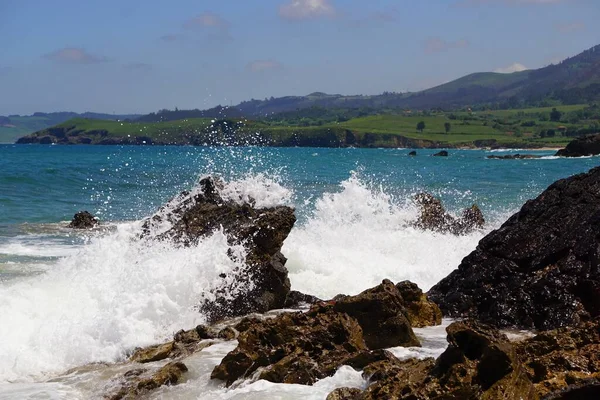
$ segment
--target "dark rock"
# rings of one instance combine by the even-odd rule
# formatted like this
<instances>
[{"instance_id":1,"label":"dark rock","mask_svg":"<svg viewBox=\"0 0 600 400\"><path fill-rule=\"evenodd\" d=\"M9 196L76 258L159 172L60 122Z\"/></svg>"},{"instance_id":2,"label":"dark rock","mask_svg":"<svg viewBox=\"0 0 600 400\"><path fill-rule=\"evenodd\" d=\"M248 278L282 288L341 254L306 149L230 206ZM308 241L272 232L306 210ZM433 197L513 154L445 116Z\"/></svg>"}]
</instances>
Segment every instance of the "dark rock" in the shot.
<instances>
[{"instance_id":1,"label":"dark rock","mask_svg":"<svg viewBox=\"0 0 600 400\"><path fill-rule=\"evenodd\" d=\"M589 135L578 138L572 141L563 149L559 150L556 154L556 156L569 157L578 157L596 155L600 154L600 134L592 134L594 135Z\"/></svg>"},{"instance_id":2,"label":"dark rock","mask_svg":"<svg viewBox=\"0 0 600 400\"><path fill-rule=\"evenodd\" d=\"M305 308L322 300L314 296L306 294L293 290L289 292L284 305L284 308L292 309L296 309Z\"/></svg>"},{"instance_id":3,"label":"dark rock","mask_svg":"<svg viewBox=\"0 0 600 400\"><path fill-rule=\"evenodd\" d=\"M440 200L428 193L420 193L415 196L415 201L420 210L420 214L414 225L420 229L437 231L443 233L451 233L457 235L467 234L475 230L483 227L485 220L481 211L476 205L464 210L460 218L456 218L447 213Z\"/></svg>"},{"instance_id":4,"label":"dark rock","mask_svg":"<svg viewBox=\"0 0 600 400\"><path fill-rule=\"evenodd\" d=\"M338 312L345 313L357 320L362 328L365 342L369 349L379 349L400 346L421 346L414 333L407 317L407 312L404 306L404 301L397 287L390 280L384 280L380 285L364 291L358 295L347 297L338 301L333 304L333 310Z\"/></svg>"},{"instance_id":5,"label":"dark rock","mask_svg":"<svg viewBox=\"0 0 600 400\"><path fill-rule=\"evenodd\" d=\"M417 156L417 152L413 150L414 151L410 151L408 154L408 156Z\"/></svg>"},{"instance_id":6,"label":"dark rock","mask_svg":"<svg viewBox=\"0 0 600 400\"><path fill-rule=\"evenodd\" d=\"M581 383L570 385L566 388L543 397L542 400L595 400L600 399L600 380L592 378L583 380Z\"/></svg>"},{"instance_id":7,"label":"dark rock","mask_svg":"<svg viewBox=\"0 0 600 400\"><path fill-rule=\"evenodd\" d=\"M432 156L437 157L448 157L448 151L443 150L439 152L432 155Z\"/></svg>"},{"instance_id":8,"label":"dark rock","mask_svg":"<svg viewBox=\"0 0 600 400\"><path fill-rule=\"evenodd\" d=\"M356 388L352 388L345 387L336 389L327 396L326 400L354 400L359 398L363 391Z\"/></svg>"},{"instance_id":9,"label":"dark rock","mask_svg":"<svg viewBox=\"0 0 600 400\"><path fill-rule=\"evenodd\" d=\"M89 229L93 228L99 224L99 219L87 211L83 211L75 214L72 220L68 226L69 228L78 229Z\"/></svg>"},{"instance_id":10,"label":"dark rock","mask_svg":"<svg viewBox=\"0 0 600 400\"><path fill-rule=\"evenodd\" d=\"M504 159L502 160L509 159L537 159L543 157L538 155L524 154L513 154L509 155L505 155L501 156L495 155L490 155L485 158L492 159Z\"/></svg>"},{"instance_id":11,"label":"dark rock","mask_svg":"<svg viewBox=\"0 0 600 400\"><path fill-rule=\"evenodd\" d=\"M438 304L445 315L453 317L472 317L499 327L510 327L546 329L575 324L600 315L600 262L598 245L600 238L600 167L589 172L555 182L535 200L529 201L499 229L491 233L481 240L476 250L465 258L457 269L430 290L429 298Z\"/></svg>"},{"instance_id":12,"label":"dark rock","mask_svg":"<svg viewBox=\"0 0 600 400\"><path fill-rule=\"evenodd\" d=\"M170 240L185 246L194 245L201 238L222 227L231 245L243 244L247 248L246 265L235 272L236 278L233 282L225 280L214 289L210 300L206 299L199 308L207 316L209 321L248 314L252 312L265 312L269 310L283 308L290 289L290 284L285 266L286 259L280 252L281 246L295 223L294 209L284 206L258 209L247 203L239 204L231 200L223 199L219 193L222 183L211 178L205 178L200 181L200 191L196 193L182 193L160 209L157 214L144 222L142 237L164 240ZM164 224L170 224L170 228L165 232L154 234Z\"/></svg>"},{"instance_id":13,"label":"dark rock","mask_svg":"<svg viewBox=\"0 0 600 400\"><path fill-rule=\"evenodd\" d=\"M451 324L447 329L449 345L446 351L436 360L431 359L419 360L413 359L402 361L391 359L371 364L364 370L364 376L374 383L353 399L360 400L389 399L439 400L446 399L538 399L534 388L517 359L515 350L504 335L490 327L471 321Z\"/></svg>"},{"instance_id":14,"label":"dark rock","mask_svg":"<svg viewBox=\"0 0 600 400\"><path fill-rule=\"evenodd\" d=\"M172 362L159 369L151 376L147 378L140 377L147 370L135 370L134 374L129 372L124 375L125 381L123 385L116 394L105 396L103 397L111 400L132 399L137 399L146 395L162 386L169 385L169 386L177 384L182 378L184 373L188 371L186 365L180 362Z\"/></svg>"},{"instance_id":15,"label":"dark rock","mask_svg":"<svg viewBox=\"0 0 600 400\"><path fill-rule=\"evenodd\" d=\"M407 317L412 327L420 328L429 326L441 325L442 315L440 308L434 303L429 301L427 297L417 285L409 281L404 281L397 284L396 286L400 293L404 302L404 306L407 312Z\"/></svg>"},{"instance_id":16,"label":"dark rock","mask_svg":"<svg viewBox=\"0 0 600 400\"><path fill-rule=\"evenodd\" d=\"M218 332L218 338L225 340L232 340L236 338L237 337L237 333L234 329L230 327L227 327Z\"/></svg>"}]
</instances>

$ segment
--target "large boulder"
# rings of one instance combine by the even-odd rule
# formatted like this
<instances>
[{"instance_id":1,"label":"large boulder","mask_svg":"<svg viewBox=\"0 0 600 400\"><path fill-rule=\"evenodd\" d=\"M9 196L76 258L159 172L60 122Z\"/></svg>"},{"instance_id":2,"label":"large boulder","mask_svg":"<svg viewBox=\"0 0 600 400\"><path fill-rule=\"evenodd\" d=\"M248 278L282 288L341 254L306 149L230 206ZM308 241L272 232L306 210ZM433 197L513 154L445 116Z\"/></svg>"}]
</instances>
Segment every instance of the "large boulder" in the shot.
<instances>
[{"instance_id":1,"label":"large boulder","mask_svg":"<svg viewBox=\"0 0 600 400\"><path fill-rule=\"evenodd\" d=\"M348 365L361 369L376 361L393 359L392 355L382 349L387 347L420 345L407 319L404 301L395 285L387 280L381 284L356 296L347 296L338 301L329 301L316 304L308 312L286 313L270 319L245 318L235 327L240 333L237 348L228 354L213 371L211 378L225 381L228 386L239 379L252 377L278 383L312 384L318 380L333 375L341 365Z\"/></svg>"},{"instance_id":2,"label":"large boulder","mask_svg":"<svg viewBox=\"0 0 600 400\"><path fill-rule=\"evenodd\" d=\"M578 138L572 141L563 149L559 150L556 154L556 156L569 157L578 157L596 155L600 154L600 134L594 134Z\"/></svg>"},{"instance_id":3,"label":"large boulder","mask_svg":"<svg viewBox=\"0 0 600 400\"><path fill-rule=\"evenodd\" d=\"M420 229L436 231L443 233L451 233L457 235L467 234L476 229L482 228L485 222L482 212L476 204L471 207L464 210L460 218L455 218L447 212L439 199L428 193L418 193L413 199L419 208L420 214L414 225Z\"/></svg>"},{"instance_id":4,"label":"large boulder","mask_svg":"<svg viewBox=\"0 0 600 400\"><path fill-rule=\"evenodd\" d=\"M449 346L437 360L430 358L423 360L410 359L405 361L395 360L384 360L370 364L364 371L363 375L373 383L361 394L354 394L353 399L360 400L391 399L412 399L417 400L440 399L538 399L534 387L519 361L515 350L506 337L493 328L473 321L452 323L447 329Z\"/></svg>"},{"instance_id":5,"label":"large boulder","mask_svg":"<svg viewBox=\"0 0 600 400\"><path fill-rule=\"evenodd\" d=\"M280 251L282 245L292 228L296 220L293 209L286 206L263 208L254 208L252 199L248 202L238 202L221 197L222 182L212 178L205 178L200 181L199 190L191 193L185 192L174 198L144 223L142 237L158 240L169 240L184 246L194 245L199 239L220 229L227 235L230 246L243 244L247 251L244 267L235 272L235 279L224 279L200 306L201 311L206 315L209 321L215 321L227 317L239 316L254 312L265 312L272 309L283 308L290 289L287 269L285 267L286 259Z\"/></svg>"},{"instance_id":6,"label":"large boulder","mask_svg":"<svg viewBox=\"0 0 600 400\"><path fill-rule=\"evenodd\" d=\"M537 198L526 203L518 213L514 215L497 230L492 232L481 240L477 248L461 262L458 268L431 289L427 295L439 305L445 315L453 317L472 317L499 327L510 327L546 329L575 324L600 315L600 167L588 172L555 182Z\"/></svg>"}]
</instances>

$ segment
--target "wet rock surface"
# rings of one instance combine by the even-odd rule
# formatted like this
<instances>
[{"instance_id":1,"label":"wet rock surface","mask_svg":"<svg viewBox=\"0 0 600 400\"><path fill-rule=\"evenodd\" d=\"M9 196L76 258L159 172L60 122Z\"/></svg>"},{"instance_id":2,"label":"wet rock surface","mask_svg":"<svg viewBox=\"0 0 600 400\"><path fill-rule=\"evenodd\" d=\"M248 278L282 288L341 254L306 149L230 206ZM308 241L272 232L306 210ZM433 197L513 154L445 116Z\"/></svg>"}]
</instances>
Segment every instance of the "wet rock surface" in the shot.
<instances>
[{"instance_id":1,"label":"wet rock surface","mask_svg":"<svg viewBox=\"0 0 600 400\"><path fill-rule=\"evenodd\" d=\"M167 364L147 377L147 370L141 369L131 370L124 375L122 381L122 387L115 394L104 396L105 399L116 400L128 400L139 399L162 386L169 385L174 385L181 381L184 374L188 369L185 364L178 362L172 362Z\"/></svg>"},{"instance_id":2,"label":"wet rock surface","mask_svg":"<svg viewBox=\"0 0 600 400\"><path fill-rule=\"evenodd\" d=\"M577 157L597 155L600 154L600 134L595 134L593 135L589 135L576 139L572 141L563 149L559 150L556 154L556 156L567 157Z\"/></svg>"},{"instance_id":3,"label":"wet rock surface","mask_svg":"<svg viewBox=\"0 0 600 400\"><path fill-rule=\"evenodd\" d=\"M99 219L87 211L83 211L75 214L72 220L67 227L77 229L91 229L99 225Z\"/></svg>"},{"instance_id":4,"label":"wet rock surface","mask_svg":"<svg viewBox=\"0 0 600 400\"><path fill-rule=\"evenodd\" d=\"M252 377L279 383L313 384L318 380L333 375L341 365L349 365L361 369L372 362L392 358L391 354L378 349L397 346L420 346L408 321L402 297L394 284L386 280L380 285L355 296L348 296L337 302L330 301L316 304L307 312L283 314L272 319L263 320L243 319L235 328L243 330L238 339L238 347L227 355L213 371L211 378L222 380L229 386L238 379Z\"/></svg>"},{"instance_id":5,"label":"wet rock surface","mask_svg":"<svg viewBox=\"0 0 600 400\"><path fill-rule=\"evenodd\" d=\"M437 360L430 358L422 360L387 360L374 363L364 369L364 376L373 383L364 391L353 399L416 399L533 399L537 398L534 387L517 358L516 352L506 337L493 328L471 321L454 323L447 327L449 347Z\"/></svg>"},{"instance_id":6,"label":"wet rock surface","mask_svg":"<svg viewBox=\"0 0 600 400\"><path fill-rule=\"evenodd\" d=\"M496 155L490 155L485 158L492 159L500 159L504 160L509 159L537 159L543 157L538 155L524 154L512 154L508 155L504 155L502 156Z\"/></svg>"},{"instance_id":7,"label":"wet rock surface","mask_svg":"<svg viewBox=\"0 0 600 400\"><path fill-rule=\"evenodd\" d=\"M437 157L448 157L449 154L448 151L443 150L433 154L432 155L432 156Z\"/></svg>"},{"instance_id":8,"label":"wet rock surface","mask_svg":"<svg viewBox=\"0 0 600 400\"><path fill-rule=\"evenodd\" d=\"M476 250L465 258L457 269L432 288L427 295L439 305L445 315L453 317L471 317L499 327L511 327L545 329L578 324L600 314L600 260L599 255L600 229L600 167L588 172L555 182L536 199L528 201L518 213L514 215L497 230L492 232L481 240Z\"/></svg>"},{"instance_id":9,"label":"wet rock surface","mask_svg":"<svg viewBox=\"0 0 600 400\"><path fill-rule=\"evenodd\" d=\"M264 312L274 309L283 308L290 289L287 269L285 267L286 259L280 251L283 242L288 235L296 220L293 209L285 206L265 208L254 208L253 201L240 203L222 197L220 193L223 183L213 178L205 178L200 181L200 192L193 194L185 192L175 198L144 223L142 237L160 240L170 240L185 246L194 245L199 239L221 228L226 235L231 245L243 244L247 251L244 267L235 272L235 279L228 280L223 277L223 282L216 287L210 297L200 305L200 309L211 322L228 317L245 315L254 312Z\"/></svg>"},{"instance_id":10,"label":"wet rock surface","mask_svg":"<svg viewBox=\"0 0 600 400\"><path fill-rule=\"evenodd\" d=\"M447 213L441 201L428 193L420 193L415 196L414 200L420 210L420 214L415 224L415 226L421 229L435 231L443 233L451 233L457 235L467 234L476 229L482 228L485 223L484 215L476 204L464 210L460 218L456 218Z\"/></svg>"}]
</instances>

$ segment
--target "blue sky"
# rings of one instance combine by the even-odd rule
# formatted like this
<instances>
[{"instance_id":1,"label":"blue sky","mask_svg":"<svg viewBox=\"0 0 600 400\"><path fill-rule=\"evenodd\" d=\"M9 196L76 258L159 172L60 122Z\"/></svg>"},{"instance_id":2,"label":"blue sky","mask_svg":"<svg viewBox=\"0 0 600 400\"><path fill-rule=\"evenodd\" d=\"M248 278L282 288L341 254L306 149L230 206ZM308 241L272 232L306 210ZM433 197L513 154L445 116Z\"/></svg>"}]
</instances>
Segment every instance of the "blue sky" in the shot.
<instances>
[{"instance_id":1,"label":"blue sky","mask_svg":"<svg viewBox=\"0 0 600 400\"><path fill-rule=\"evenodd\" d=\"M473 72L486 71L508 72L525 68L538 68L571 56L600 43L600 0L173 0L169 1L137 0L0 0L0 115L31 113L37 111L90 111L114 113L144 113L164 108L207 108L219 104L233 104L253 98L306 94L316 91L347 94L376 94L385 91L413 91L431 87Z\"/></svg>"}]
</instances>

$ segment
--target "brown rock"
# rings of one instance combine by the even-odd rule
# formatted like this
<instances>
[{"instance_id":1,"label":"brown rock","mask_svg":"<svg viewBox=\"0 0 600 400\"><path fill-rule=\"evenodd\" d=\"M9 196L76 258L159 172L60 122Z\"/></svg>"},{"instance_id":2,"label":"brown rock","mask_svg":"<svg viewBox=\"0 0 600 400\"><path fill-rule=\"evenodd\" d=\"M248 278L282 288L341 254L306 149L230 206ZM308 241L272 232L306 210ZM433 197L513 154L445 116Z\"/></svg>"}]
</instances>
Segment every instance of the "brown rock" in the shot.
<instances>
[{"instance_id":1,"label":"brown rock","mask_svg":"<svg viewBox=\"0 0 600 400\"><path fill-rule=\"evenodd\" d=\"M359 398L363 391L359 389L353 388L344 387L336 389L327 396L326 400L355 400Z\"/></svg>"},{"instance_id":2,"label":"brown rock","mask_svg":"<svg viewBox=\"0 0 600 400\"><path fill-rule=\"evenodd\" d=\"M482 228L485 222L483 215L480 209L475 205L463 211L461 218L456 218L447 213L440 200L428 193L420 193L415 196L415 201L420 210L420 214L414 225L421 229L453 234L458 235L468 234L474 230Z\"/></svg>"},{"instance_id":3,"label":"brown rock","mask_svg":"<svg viewBox=\"0 0 600 400\"><path fill-rule=\"evenodd\" d=\"M397 284L396 285L404 301L404 306L407 312L407 317L412 327L417 328L440 325L442 320L442 313L438 306L434 303L429 301L427 297L417 285L409 281L404 281Z\"/></svg>"},{"instance_id":4,"label":"brown rock","mask_svg":"<svg viewBox=\"0 0 600 400\"><path fill-rule=\"evenodd\" d=\"M168 342L168 343L152 346L142 349L137 350L129 359L134 362L145 363L153 362L163 360L169 357L174 348L174 342Z\"/></svg>"},{"instance_id":5,"label":"brown rock","mask_svg":"<svg viewBox=\"0 0 600 400\"><path fill-rule=\"evenodd\" d=\"M379 349L400 346L421 346L414 333L407 317L403 299L397 287L390 280L384 280L381 284L373 288L366 290L358 295L344 298L334 303L333 310L339 312L344 313L356 319L362 328L365 342L369 349Z\"/></svg>"},{"instance_id":6,"label":"brown rock","mask_svg":"<svg viewBox=\"0 0 600 400\"><path fill-rule=\"evenodd\" d=\"M158 370L151 376L147 378L139 377L147 371L145 370L136 370L130 371L124 375L125 382L121 388L116 394L105 396L105 398L112 400L132 399L137 399L164 385L175 385L180 381L184 373L188 371L187 367L182 362L171 362Z\"/></svg>"}]
</instances>

